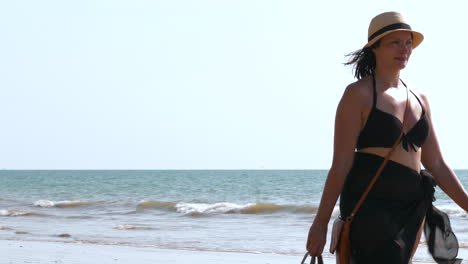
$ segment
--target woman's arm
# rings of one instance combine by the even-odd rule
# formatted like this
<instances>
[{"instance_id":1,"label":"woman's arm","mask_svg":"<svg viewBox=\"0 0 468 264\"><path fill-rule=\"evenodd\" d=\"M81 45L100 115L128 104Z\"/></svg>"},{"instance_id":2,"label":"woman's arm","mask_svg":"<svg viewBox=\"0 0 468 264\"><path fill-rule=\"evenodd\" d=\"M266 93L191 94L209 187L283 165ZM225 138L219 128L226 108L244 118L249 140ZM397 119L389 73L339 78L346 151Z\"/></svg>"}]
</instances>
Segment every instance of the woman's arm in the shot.
<instances>
[{"instance_id":1,"label":"woman's arm","mask_svg":"<svg viewBox=\"0 0 468 264\"><path fill-rule=\"evenodd\" d=\"M334 144L334 148L332 164L327 177L318 211L313 223L320 225L327 225L330 218L339 195L341 192L345 178L351 167L353 162L355 151L356 142L360 131L361 117L361 113L359 105L359 98L357 92L348 87L339 103L335 119Z\"/></svg>"},{"instance_id":2,"label":"woman's arm","mask_svg":"<svg viewBox=\"0 0 468 264\"><path fill-rule=\"evenodd\" d=\"M346 88L338 106L335 119L334 144L333 162L328 174L322 195L318 211L313 223L310 229L307 244L307 249L311 256L320 254L323 250L326 240L327 226L329 221L338 197L341 192L345 178L353 163L356 143L360 132L363 114L363 107L366 96L362 95L363 88L353 84Z\"/></svg>"},{"instance_id":3,"label":"woman's arm","mask_svg":"<svg viewBox=\"0 0 468 264\"><path fill-rule=\"evenodd\" d=\"M426 142L422 147L421 161L425 168L429 170L442 190L457 204L466 211L468 211L468 197L467 193L452 169L447 165L442 156L432 121L431 112L427 98L422 93L421 96L425 104L430 126L430 134Z\"/></svg>"}]
</instances>

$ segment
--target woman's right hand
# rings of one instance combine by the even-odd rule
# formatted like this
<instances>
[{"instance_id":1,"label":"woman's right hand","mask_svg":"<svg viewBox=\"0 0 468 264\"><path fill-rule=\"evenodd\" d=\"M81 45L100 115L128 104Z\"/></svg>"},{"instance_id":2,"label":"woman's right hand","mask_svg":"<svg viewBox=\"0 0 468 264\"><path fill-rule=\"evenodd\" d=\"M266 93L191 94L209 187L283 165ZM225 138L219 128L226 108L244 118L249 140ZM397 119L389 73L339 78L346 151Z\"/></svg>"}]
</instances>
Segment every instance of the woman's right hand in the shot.
<instances>
[{"instance_id":1,"label":"woman's right hand","mask_svg":"<svg viewBox=\"0 0 468 264\"><path fill-rule=\"evenodd\" d=\"M321 255L324 249L326 242L327 228L328 228L326 224L325 225L321 224L313 223L315 224L312 224L309 230L306 248L309 253L310 256L316 256Z\"/></svg>"}]
</instances>

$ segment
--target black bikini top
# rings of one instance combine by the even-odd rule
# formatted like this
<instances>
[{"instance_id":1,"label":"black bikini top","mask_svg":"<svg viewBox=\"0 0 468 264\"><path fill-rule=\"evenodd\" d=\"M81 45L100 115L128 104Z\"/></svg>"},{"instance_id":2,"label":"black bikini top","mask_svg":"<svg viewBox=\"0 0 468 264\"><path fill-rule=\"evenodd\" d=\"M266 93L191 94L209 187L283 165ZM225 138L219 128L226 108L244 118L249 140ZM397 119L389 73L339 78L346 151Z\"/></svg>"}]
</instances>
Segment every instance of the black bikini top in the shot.
<instances>
[{"instance_id":1,"label":"black bikini top","mask_svg":"<svg viewBox=\"0 0 468 264\"><path fill-rule=\"evenodd\" d=\"M393 115L376 108L377 95L375 78L373 76L373 107L370 112L368 118L364 127L360 133L356 147L358 150L369 147L378 147L391 148L399 136L403 125L399 119ZM404 133L401 140L403 148L408 152L409 150L409 145L415 151L424 144L429 134L429 124L425 110L419 98L410 90L411 92L416 98L422 109L422 113L420 118L408 132Z\"/></svg>"}]
</instances>

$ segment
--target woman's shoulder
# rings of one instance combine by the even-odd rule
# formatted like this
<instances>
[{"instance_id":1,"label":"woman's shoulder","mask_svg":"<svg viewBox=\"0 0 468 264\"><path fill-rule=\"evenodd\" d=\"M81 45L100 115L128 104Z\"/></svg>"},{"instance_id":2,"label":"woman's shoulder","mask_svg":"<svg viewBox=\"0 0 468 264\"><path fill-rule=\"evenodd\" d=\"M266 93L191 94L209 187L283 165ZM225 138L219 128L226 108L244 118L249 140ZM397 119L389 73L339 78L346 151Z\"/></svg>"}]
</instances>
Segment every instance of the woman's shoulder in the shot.
<instances>
[{"instance_id":1,"label":"woman's shoulder","mask_svg":"<svg viewBox=\"0 0 468 264\"><path fill-rule=\"evenodd\" d=\"M372 105L373 96L373 92L372 81L368 78L364 78L349 84L346 88L343 95L343 98L349 98L349 99L362 104L368 105L368 104Z\"/></svg>"}]
</instances>

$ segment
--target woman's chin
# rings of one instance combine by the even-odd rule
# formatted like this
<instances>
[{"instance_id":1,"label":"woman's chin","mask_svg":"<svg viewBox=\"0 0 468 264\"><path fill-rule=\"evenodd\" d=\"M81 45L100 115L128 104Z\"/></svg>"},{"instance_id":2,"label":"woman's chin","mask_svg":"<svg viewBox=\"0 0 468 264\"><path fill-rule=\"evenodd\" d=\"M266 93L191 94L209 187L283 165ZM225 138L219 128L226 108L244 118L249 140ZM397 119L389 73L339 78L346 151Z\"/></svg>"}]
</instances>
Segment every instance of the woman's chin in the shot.
<instances>
[{"instance_id":1,"label":"woman's chin","mask_svg":"<svg viewBox=\"0 0 468 264\"><path fill-rule=\"evenodd\" d=\"M396 64L399 69L403 69L407 66L408 62L407 60L403 61L398 61Z\"/></svg>"},{"instance_id":2,"label":"woman's chin","mask_svg":"<svg viewBox=\"0 0 468 264\"><path fill-rule=\"evenodd\" d=\"M397 63L399 64L395 65L395 69L396 67L397 69L402 70L407 66L407 62L403 62L401 63Z\"/></svg>"}]
</instances>

